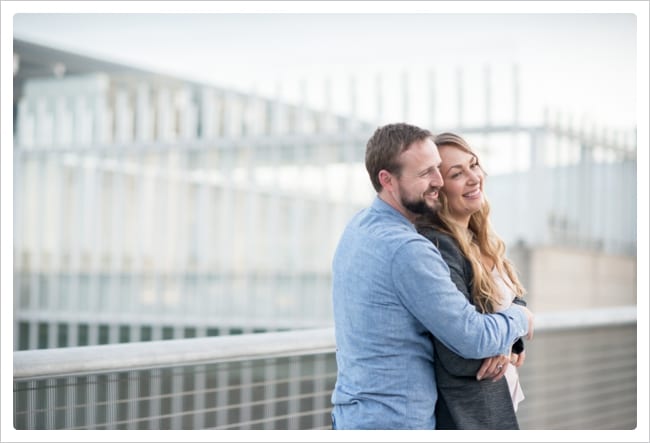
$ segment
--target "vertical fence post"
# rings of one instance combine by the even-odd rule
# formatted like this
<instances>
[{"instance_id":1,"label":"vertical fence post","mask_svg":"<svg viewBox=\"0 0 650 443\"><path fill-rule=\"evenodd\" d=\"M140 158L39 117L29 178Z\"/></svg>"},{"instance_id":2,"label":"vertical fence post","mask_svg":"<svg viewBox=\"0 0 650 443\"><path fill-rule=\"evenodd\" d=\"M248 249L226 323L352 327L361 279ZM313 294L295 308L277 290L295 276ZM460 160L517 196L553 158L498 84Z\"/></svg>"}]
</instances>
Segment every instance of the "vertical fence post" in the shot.
<instances>
[{"instance_id":1,"label":"vertical fence post","mask_svg":"<svg viewBox=\"0 0 650 443\"><path fill-rule=\"evenodd\" d=\"M435 70L431 69L428 74L429 94L429 120L432 130L436 133L438 132L437 123L438 125L437 104L437 79Z\"/></svg>"},{"instance_id":2,"label":"vertical fence post","mask_svg":"<svg viewBox=\"0 0 650 443\"><path fill-rule=\"evenodd\" d=\"M457 122L456 126L459 128L464 128L464 92L463 71L459 66L456 70L456 92L457 114Z\"/></svg>"}]
</instances>

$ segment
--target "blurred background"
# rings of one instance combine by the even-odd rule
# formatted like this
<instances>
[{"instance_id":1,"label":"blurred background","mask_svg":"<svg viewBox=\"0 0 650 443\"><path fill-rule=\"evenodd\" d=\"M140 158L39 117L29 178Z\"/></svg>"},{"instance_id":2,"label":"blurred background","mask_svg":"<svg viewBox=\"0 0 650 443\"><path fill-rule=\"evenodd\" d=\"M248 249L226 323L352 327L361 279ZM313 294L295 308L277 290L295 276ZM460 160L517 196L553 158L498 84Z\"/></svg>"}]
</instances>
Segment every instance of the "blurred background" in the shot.
<instances>
[{"instance_id":1,"label":"blurred background","mask_svg":"<svg viewBox=\"0 0 650 443\"><path fill-rule=\"evenodd\" d=\"M377 126L403 120L437 132L458 131L473 145L489 175L486 187L496 230L502 237L528 291L528 304L541 320L539 337L531 343L521 377L526 397L519 416L524 429L636 428L636 292L637 273L636 16L627 14L103 14L68 13L18 13L13 18L13 292L14 426L19 429L82 428L114 429L308 429L329 428L329 397L335 374L330 293L330 260L346 221L375 196L363 164L366 141ZM250 354L245 359L232 352L204 361L185 362L184 357L207 343L208 348L233 347ZM179 346L175 363L156 364L156 347L163 341ZM107 355L124 366L87 372L88 361L103 361ZM571 360L556 371L548 365L558 352ZM46 359L51 367L28 372ZM276 342L296 349L271 350ZM74 365L58 372L52 367Z\"/></svg>"}]
</instances>

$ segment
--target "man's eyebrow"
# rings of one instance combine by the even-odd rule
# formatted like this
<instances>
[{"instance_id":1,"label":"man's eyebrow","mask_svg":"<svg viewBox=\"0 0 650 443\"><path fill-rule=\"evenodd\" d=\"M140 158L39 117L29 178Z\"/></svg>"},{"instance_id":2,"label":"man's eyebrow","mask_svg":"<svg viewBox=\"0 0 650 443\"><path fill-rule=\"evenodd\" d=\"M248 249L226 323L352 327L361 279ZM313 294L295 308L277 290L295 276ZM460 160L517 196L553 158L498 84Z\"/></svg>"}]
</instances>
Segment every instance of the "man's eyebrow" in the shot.
<instances>
[{"instance_id":1,"label":"man's eyebrow","mask_svg":"<svg viewBox=\"0 0 650 443\"><path fill-rule=\"evenodd\" d=\"M419 175L430 172L431 171L437 168L437 166L433 165L429 167L418 172L418 176Z\"/></svg>"}]
</instances>

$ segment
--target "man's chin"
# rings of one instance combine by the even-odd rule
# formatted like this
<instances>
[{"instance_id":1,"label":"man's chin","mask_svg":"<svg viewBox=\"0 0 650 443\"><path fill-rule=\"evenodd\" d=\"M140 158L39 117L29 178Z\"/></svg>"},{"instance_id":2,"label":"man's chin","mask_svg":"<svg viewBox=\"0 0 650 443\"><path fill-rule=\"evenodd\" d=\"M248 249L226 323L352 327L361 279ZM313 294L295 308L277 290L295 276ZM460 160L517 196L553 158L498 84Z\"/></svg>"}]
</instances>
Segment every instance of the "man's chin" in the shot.
<instances>
[{"instance_id":1,"label":"man's chin","mask_svg":"<svg viewBox=\"0 0 650 443\"><path fill-rule=\"evenodd\" d=\"M405 207L411 212L417 215L420 215L428 217L435 215L436 211L437 211L439 206L439 202L437 200L433 205L428 204L424 201L420 201L422 202L404 204Z\"/></svg>"},{"instance_id":2,"label":"man's chin","mask_svg":"<svg viewBox=\"0 0 650 443\"><path fill-rule=\"evenodd\" d=\"M431 211L435 212L440 208L441 204L437 197L432 197L432 198L425 201L427 208Z\"/></svg>"}]
</instances>

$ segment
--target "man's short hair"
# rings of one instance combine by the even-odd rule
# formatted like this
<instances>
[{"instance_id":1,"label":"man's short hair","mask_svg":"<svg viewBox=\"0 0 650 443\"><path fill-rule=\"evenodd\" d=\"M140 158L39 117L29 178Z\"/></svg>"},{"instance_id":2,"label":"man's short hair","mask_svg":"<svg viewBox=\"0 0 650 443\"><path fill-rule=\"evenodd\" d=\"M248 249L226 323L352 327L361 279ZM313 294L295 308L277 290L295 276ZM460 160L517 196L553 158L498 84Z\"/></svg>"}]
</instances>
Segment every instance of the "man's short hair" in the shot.
<instances>
[{"instance_id":1,"label":"man's short hair","mask_svg":"<svg viewBox=\"0 0 650 443\"><path fill-rule=\"evenodd\" d=\"M433 140L433 135L429 130L423 129L416 126L405 123L395 123L385 125L376 129L374 133L367 143L365 157L365 163L372 185L378 193L382 190L378 175L381 170L386 170L398 176L400 175L402 166L398 160L398 156L407 149L415 142L427 139Z\"/></svg>"}]
</instances>

